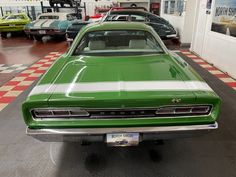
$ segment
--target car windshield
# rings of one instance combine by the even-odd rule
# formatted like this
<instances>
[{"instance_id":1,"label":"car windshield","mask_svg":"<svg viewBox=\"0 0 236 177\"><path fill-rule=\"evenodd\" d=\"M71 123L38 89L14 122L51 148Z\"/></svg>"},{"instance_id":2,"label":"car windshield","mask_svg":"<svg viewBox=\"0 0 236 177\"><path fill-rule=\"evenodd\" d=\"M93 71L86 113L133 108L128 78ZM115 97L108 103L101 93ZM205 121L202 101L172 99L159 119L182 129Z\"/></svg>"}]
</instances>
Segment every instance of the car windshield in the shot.
<instances>
[{"instance_id":1,"label":"car windshield","mask_svg":"<svg viewBox=\"0 0 236 177\"><path fill-rule=\"evenodd\" d=\"M53 15L46 15L48 16L44 15L42 16L40 16L39 19L59 19L59 16Z\"/></svg>"},{"instance_id":2,"label":"car windshield","mask_svg":"<svg viewBox=\"0 0 236 177\"><path fill-rule=\"evenodd\" d=\"M76 55L98 55L102 56L106 55L110 56L125 55L134 55L153 54L157 54L165 52L163 50L153 35L148 32L139 30L109 30L107 31L97 31L88 33L84 35L73 54Z\"/></svg>"},{"instance_id":3,"label":"car windshield","mask_svg":"<svg viewBox=\"0 0 236 177\"><path fill-rule=\"evenodd\" d=\"M5 18L5 19L9 20L18 19L24 19L24 16L22 15L10 15Z\"/></svg>"}]
</instances>

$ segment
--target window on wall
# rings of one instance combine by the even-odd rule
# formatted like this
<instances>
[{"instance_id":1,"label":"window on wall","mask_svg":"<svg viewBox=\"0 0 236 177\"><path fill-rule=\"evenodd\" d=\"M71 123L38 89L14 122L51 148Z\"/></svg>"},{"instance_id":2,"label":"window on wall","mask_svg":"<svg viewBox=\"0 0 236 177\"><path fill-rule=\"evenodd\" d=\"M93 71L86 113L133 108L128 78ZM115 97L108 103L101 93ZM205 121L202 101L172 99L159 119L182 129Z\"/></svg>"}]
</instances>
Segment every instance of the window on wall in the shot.
<instances>
[{"instance_id":1,"label":"window on wall","mask_svg":"<svg viewBox=\"0 0 236 177\"><path fill-rule=\"evenodd\" d=\"M170 1L170 11L169 12L170 14L174 14L175 12L175 1Z\"/></svg>"},{"instance_id":2,"label":"window on wall","mask_svg":"<svg viewBox=\"0 0 236 177\"><path fill-rule=\"evenodd\" d=\"M164 12L165 14L169 14L181 16L182 14L185 10L185 8L186 0L165 0L164 3Z\"/></svg>"},{"instance_id":3,"label":"window on wall","mask_svg":"<svg viewBox=\"0 0 236 177\"><path fill-rule=\"evenodd\" d=\"M168 14L168 6L169 2L167 1L165 1L164 4L164 13L167 14Z\"/></svg>"}]
</instances>

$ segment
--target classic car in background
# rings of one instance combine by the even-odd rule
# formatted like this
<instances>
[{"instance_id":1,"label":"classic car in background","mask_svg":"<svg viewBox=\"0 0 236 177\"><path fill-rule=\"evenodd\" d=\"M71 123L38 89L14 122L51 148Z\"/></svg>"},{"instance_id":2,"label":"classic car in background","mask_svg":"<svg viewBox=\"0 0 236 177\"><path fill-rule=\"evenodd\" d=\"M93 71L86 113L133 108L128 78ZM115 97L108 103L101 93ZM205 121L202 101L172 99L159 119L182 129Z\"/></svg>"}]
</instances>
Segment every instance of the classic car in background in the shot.
<instances>
[{"instance_id":1,"label":"classic car in background","mask_svg":"<svg viewBox=\"0 0 236 177\"><path fill-rule=\"evenodd\" d=\"M24 30L27 35L29 36L33 36L35 40L41 41L43 36L51 36L58 37L63 39L65 38L66 30L71 23L75 20L77 19L77 14L73 13L42 13L38 18L38 19L26 25Z\"/></svg>"},{"instance_id":2,"label":"classic car in background","mask_svg":"<svg viewBox=\"0 0 236 177\"><path fill-rule=\"evenodd\" d=\"M141 141L191 136L195 133L204 133L217 128L217 120L220 108L220 100L218 96L194 70L181 58L169 52L153 28L143 23L105 22L86 25L78 35L67 53L58 58L52 66L32 90L22 107L24 119L27 126L27 134L43 141L104 141L110 145L119 146L137 145Z\"/></svg>"},{"instance_id":3,"label":"classic car in background","mask_svg":"<svg viewBox=\"0 0 236 177\"><path fill-rule=\"evenodd\" d=\"M2 39L7 37L7 33L12 32L10 33L19 32L23 32L24 26L29 23L30 23L31 20L30 19L27 15L28 14L22 13L20 13L16 14L10 14L3 16L0 20L0 31Z\"/></svg>"},{"instance_id":4,"label":"classic car in background","mask_svg":"<svg viewBox=\"0 0 236 177\"><path fill-rule=\"evenodd\" d=\"M80 30L85 26L88 24L89 24L89 22L78 20L76 21L75 21L70 25L68 27L66 31L66 35L67 41L71 43L75 38Z\"/></svg>"},{"instance_id":5,"label":"classic car in background","mask_svg":"<svg viewBox=\"0 0 236 177\"><path fill-rule=\"evenodd\" d=\"M138 10L130 10L118 9L114 9L116 10L112 10L107 14L108 15L101 20L104 21L114 21L112 22L123 21L142 22L147 24L148 25L153 27L153 28L161 38L162 39L166 39L177 38L177 33L173 26L167 21L164 19L154 14L147 12L146 11L137 9Z\"/></svg>"},{"instance_id":6,"label":"classic car in background","mask_svg":"<svg viewBox=\"0 0 236 177\"><path fill-rule=\"evenodd\" d=\"M67 4L71 7L73 7L74 0L49 0L49 3L51 7L53 7L57 4L60 4L61 7L64 7L65 4Z\"/></svg>"}]
</instances>

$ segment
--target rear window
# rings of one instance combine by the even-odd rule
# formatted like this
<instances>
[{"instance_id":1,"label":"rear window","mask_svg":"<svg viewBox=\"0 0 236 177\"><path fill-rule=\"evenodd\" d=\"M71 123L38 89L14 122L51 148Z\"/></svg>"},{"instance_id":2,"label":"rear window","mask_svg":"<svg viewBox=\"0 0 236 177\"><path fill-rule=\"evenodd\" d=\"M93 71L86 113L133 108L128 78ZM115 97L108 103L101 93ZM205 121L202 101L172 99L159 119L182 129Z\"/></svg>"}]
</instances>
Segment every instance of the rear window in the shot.
<instances>
[{"instance_id":1,"label":"rear window","mask_svg":"<svg viewBox=\"0 0 236 177\"><path fill-rule=\"evenodd\" d=\"M153 35L148 32L139 30L109 30L105 31L97 31L88 33L84 35L73 54L76 55L99 55L97 56L106 55L110 56L125 55L134 55L153 54L162 53L164 52L160 45L157 41Z\"/></svg>"}]
</instances>

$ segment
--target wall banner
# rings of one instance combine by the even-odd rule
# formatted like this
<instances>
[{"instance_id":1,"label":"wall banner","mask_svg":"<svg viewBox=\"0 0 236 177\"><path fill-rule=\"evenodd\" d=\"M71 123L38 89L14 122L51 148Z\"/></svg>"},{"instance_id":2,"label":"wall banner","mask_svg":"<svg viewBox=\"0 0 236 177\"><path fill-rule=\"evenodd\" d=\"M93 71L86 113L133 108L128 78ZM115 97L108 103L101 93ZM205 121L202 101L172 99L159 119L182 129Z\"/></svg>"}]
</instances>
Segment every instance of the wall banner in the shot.
<instances>
[{"instance_id":1,"label":"wall banner","mask_svg":"<svg viewBox=\"0 0 236 177\"><path fill-rule=\"evenodd\" d=\"M231 36L236 37L236 0L216 0L215 4L215 8L214 10L212 26L211 30L215 32L216 32Z\"/></svg>"}]
</instances>

